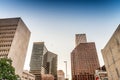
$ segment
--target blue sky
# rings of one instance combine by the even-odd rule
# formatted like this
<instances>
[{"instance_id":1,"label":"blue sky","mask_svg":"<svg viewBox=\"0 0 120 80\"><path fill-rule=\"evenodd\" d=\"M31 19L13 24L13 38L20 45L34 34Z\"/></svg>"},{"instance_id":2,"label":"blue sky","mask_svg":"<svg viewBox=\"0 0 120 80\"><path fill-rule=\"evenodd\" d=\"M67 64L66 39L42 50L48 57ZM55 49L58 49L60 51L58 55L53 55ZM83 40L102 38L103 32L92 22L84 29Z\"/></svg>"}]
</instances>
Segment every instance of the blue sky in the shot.
<instances>
[{"instance_id":1,"label":"blue sky","mask_svg":"<svg viewBox=\"0 0 120 80\"><path fill-rule=\"evenodd\" d=\"M118 0L1 0L0 5L0 18L17 17L21 17L30 30L31 32L31 37L25 64L25 69L29 69L29 65L30 57L32 49L32 43L36 41L44 41L46 46L48 50L58 54L58 69L61 69L65 71L65 66L64 61L67 60L68 62L68 74L69 78L71 75L70 58L70 54L74 48L75 46L75 34L82 33L86 33L88 41L89 42L95 42L101 66L104 64L102 59L101 50L106 44L110 38L117 27L120 23L120 1Z\"/></svg>"}]
</instances>

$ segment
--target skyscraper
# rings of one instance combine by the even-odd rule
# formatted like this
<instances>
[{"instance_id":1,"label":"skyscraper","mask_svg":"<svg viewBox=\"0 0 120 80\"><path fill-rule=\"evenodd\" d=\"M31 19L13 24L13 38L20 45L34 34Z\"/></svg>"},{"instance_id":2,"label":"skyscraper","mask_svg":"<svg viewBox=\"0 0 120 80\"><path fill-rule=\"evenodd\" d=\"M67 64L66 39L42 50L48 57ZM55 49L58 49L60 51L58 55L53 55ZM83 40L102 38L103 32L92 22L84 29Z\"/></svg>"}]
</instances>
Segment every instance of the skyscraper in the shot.
<instances>
[{"instance_id":1,"label":"skyscraper","mask_svg":"<svg viewBox=\"0 0 120 80\"><path fill-rule=\"evenodd\" d=\"M93 42L85 42L87 41L86 38L85 34L83 35L79 35L80 38L78 39L81 39L82 36L82 43L81 40L80 40L76 40L80 42L76 42L79 43L74 49L71 54L71 61L72 75L72 80L92 80L96 79L94 77L95 70L100 67L99 64L98 58L96 50L95 43Z\"/></svg>"},{"instance_id":2,"label":"skyscraper","mask_svg":"<svg viewBox=\"0 0 120 80\"><path fill-rule=\"evenodd\" d=\"M34 74L35 76L35 80L41 80L42 76L44 76L46 74L50 74L54 76L56 80L57 76L57 55L47 50L46 45L45 47L44 42L35 42L33 43L33 47L32 54L30 64L30 73Z\"/></svg>"},{"instance_id":3,"label":"skyscraper","mask_svg":"<svg viewBox=\"0 0 120 80\"><path fill-rule=\"evenodd\" d=\"M30 73L34 74L35 76L35 80L41 80L41 74L44 74L46 72L44 70L46 69L43 67L43 63L44 55L45 54L47 53L47 49L44 44L44 42L35 42L33 43L33 47L32 54L30 64Z\"/></svg>"},{"instance_id":4,"label":"skyscraper","mask_svg":"<svg viewBox=\"0 0 120 80\"><path fill-rule=\"evenodd\" d=\"M115 32L114 32L112 36L106 45L102 50L102 53L105 65L108 75L109 80L120 80L120 25L119 25Z\"/></svg>"},{"instance_id":5,"label":"skyscraper","mask_svg":"<svg viewBox=\"0 0 120 80\"><path fill-rule=\"evenodd\" d=\"M19 75L20 76L22 75L23 67L24 67L24 63L26 55L28 45L30 36L30 32L26 25L24 23L21 19L22 18L9 18L5 19L0 19L0 58L6 57L7 58L11 58L13 62L12 64L14 68L15 66L15 73Z\"/></svg>"},{"instance_id":6,"label":"skyscraper","mask_svg":"<svg viewBox=\"0 0 120 80\"><path fill-rule=\"evenodd\" d=\"M57 55L56 54L49 51L44 55L44 62L43 60L44 64L45 72L47 74L52 74L54 76L55 80L57 79Z\"/></svg>"}]
</instances>

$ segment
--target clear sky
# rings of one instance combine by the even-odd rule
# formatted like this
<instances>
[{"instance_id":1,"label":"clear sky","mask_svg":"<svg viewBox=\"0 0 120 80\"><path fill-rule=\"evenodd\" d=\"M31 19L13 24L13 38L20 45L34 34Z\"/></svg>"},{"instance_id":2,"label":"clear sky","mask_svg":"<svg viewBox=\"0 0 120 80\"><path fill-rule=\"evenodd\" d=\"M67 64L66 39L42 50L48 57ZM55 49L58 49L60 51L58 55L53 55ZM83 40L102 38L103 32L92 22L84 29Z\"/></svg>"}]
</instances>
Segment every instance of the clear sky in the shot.
<instances>
[{"instance_id":1,"label":"clear sky","mask_svg":"<svg viewBox=\"0 0 120 80\"><path fill-rule=\"evenodd\" d=\"M48 50L57 54L58 54L58 69L61 69L65 71L65 65L64 61L68 61L68 74L69 78L71 75L70 54L75 46L75 34L82 33L86 33L88 41L89 42L95 42L99 58L100 63L101 67L104 64L103 61L101 53L101 49L104 48L104 47L110 38L117 27L120 23L120 1L118 0L1 0L0 3L0 18L20 17L21 17L30 30L31 32L31 36L27 54L24 70L25 69L29 70L29 63L31 55L32 48L33 42L40 41L44 41L46 46Z\"/></svg>"}]
</instances>

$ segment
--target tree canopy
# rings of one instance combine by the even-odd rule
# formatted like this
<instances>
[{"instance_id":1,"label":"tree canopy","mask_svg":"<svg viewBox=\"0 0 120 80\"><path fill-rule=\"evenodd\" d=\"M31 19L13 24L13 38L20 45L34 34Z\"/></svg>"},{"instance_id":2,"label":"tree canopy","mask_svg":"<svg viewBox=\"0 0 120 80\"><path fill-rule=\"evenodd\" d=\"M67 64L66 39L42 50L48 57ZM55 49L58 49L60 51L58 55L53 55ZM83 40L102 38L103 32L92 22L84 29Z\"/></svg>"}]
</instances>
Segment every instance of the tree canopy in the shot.
<instances>
[{"instance_id":1,"label":"tree canopy","mask_svg":"<svg viewBox=\"0 0 120 80\"><path fill-rule=\"evenodd\" d=\"M19 76L15 74L15 69L12 65L12 60L7 58L0 58L0 80L16 80L20 77Z\"/></svg>"}]
</instances>

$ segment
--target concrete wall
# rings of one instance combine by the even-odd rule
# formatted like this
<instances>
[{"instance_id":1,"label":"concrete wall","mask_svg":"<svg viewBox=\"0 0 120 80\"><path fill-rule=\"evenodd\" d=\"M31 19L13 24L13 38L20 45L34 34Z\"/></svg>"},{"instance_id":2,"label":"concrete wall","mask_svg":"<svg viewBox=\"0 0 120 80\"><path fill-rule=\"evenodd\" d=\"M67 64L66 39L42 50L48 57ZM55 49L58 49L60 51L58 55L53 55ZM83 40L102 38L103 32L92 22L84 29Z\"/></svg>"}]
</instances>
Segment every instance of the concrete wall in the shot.
<instances>
[{"instance_id":1,"label":"concrete wall","mask_svg":"<svg viewBox=\"0 0 120 80\"><path fill-rule=\"evenodd\" d=\"M19 17L19 22L18 22L16 31L12 42L11 47L9 52L8 57L12 59L13 61L12 65L16 68L15 69L16 75L17 73L20 77L23 71L24 64L26 56L28 45L30 37L30 31L29 30L21 19Z\"/></svg>"},{"instance_id":2,"label":"concrete wall","mask_svg":"<svg viewBox=\"0 0 120 80\"><path fill-rule=\"evenodd\" d=\"M110 40L109 40L107 44L104 48L103 50L102 48L102 53L105 64L108 74L108 76L109 80L120 80L120 24L112 36Z\"/></svg>"}]
</instances>

